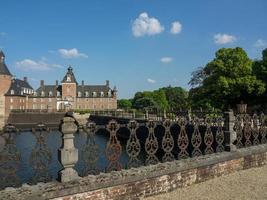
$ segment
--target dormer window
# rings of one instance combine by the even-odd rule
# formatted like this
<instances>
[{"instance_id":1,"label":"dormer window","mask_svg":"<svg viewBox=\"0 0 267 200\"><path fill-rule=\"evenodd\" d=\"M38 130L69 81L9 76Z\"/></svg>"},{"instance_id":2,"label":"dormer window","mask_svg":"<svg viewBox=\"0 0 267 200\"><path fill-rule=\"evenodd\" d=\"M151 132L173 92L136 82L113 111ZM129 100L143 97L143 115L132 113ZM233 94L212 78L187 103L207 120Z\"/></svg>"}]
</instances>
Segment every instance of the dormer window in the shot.
<instances>
[{"instance_id":1,"label":"dormer window","mask_svg":"<svg viewBox=\"0 0 267 200\"><path fill-rule=\"evenodd\" d=\"M92 93L93 97L96 97L98 95L96 94L98 93L94 92Z\"/></svg>"},{"instance_id":2,"label":"dormer window","mask_svg":"<svg viewBox=\"0 0 267 200\"><path fill-rule=\"evenodd\" d=\"M78 95L79 98L80 96L81 98L82 94L79 90Z\"/></svg>"},{"instance_id":3,"label":"dormer window","mask_svg":"<svg viewBox=\"0 0 267 200\"><path fill-rule=\"evenodd\" d=\"M57 96L59 97L60 96L60 92L58 90L57 92Z\"/></svg>"},{"instance_id":4,"label":"dormer window","mask_svg":"<svg viewBox=\"0 0 267 200\"><path fill-rule=\"evenodd\" d=\"M41 93L41 96L45 96L45 92L43 90Z\"/></svg>"},{"instance_id":5,"label":"dormer window","mask_svg":"<svg viewBox=\"0 0 267 200\"><path fill-rule=\"evenodd\" d=\"M14 90L12 89L11 91L11 95L14 95Z\"/></svg>"},{"instance_id":6,"label":"dormer window","mask_svg":"<svg viewBox=\"0 0 267 200\"><path fill-rule=\"evenodd\" d=\"M52 96L53 95L52 91L49 91L49 96Z\"/></svg>"},{"instance_id":7,"label":"dormer window","mask_svg":"<svg viewBox=\"0 0 267 200\"><path fill-rule=\"evenodd\" d=\"M104 97L104 92L102 90L100 93L101 98L102 97Z\"/></svg>"},{"instance_id":8,"label":"dormer window","mask_svg":"<svg viewBox=\"0 0 267 200\"><path fill-rule=\"evenodd\" d=\"M71 81L71 77L69 76L67 76L67 82L70 82Z\"/></svg>"},{"instance_id":9,"label":"dormer window","mask_svg":"<svg viewBox=\"0 0 267 200\"><path fill-rule=\"evenodd\" d=\"M111 98L111 91L109 90L107 94L109 98L110 96Z\"/></svg>"},{"instance_id":10,"label":"dormer window","mask_svg":"<svg viewBox=\"0 0 267 200\"><path fill-rule=\"evenodd\" d=\"M87 97L89 97L89 92L87 90L85 93L86 98Z\"/></svg>"}]
</instances>

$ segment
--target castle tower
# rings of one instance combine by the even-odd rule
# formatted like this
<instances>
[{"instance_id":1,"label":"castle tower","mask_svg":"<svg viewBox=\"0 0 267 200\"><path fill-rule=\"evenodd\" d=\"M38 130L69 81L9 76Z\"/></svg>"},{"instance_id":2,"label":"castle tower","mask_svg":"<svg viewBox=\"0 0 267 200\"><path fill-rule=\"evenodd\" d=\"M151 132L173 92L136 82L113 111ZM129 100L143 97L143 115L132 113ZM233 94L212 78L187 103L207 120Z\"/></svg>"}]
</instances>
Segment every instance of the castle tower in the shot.
<instances>
[{"instance_id":1,"label":"castle tower","mask_svg":"<svg viewBox=\"0 0 267 200\"><path fill-rule=\"evenodd\" d=\"M73 72L73 68L70 66L69 65L68 70L61 83L62 83L62 100L65 100L69 102L70 109L71 108L75 108L76 101L77 87L77 82L75 76Z\"/></svg>"},{"instance_id":2,"label":"castle tower","mask_svg":"<svg viewBox=\"0 0 267 200\"><path fill-rule=\"evenodd\" d=\"M6 92L7 92L10 87L12 79L12 75L8 69L5 63L5 56L2 50L0 50L0 130L2 126L3 127L5 119L5 96L4 96Z\"/></svg>"}]
</instances>

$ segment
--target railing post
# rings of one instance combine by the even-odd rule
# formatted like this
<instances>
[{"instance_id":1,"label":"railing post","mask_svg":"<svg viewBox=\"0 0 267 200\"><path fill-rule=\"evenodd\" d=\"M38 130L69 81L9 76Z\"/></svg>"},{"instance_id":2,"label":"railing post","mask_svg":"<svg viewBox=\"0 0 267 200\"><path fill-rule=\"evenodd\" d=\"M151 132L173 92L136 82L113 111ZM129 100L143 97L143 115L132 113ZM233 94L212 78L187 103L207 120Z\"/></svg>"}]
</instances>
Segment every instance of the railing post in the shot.
<instances>
[{"instance_id":1,"label":"railing post","mask_svg":"<svg viewBox=\"0 0 267 200\"><path fill-rule=\"evenodd\" d=\"M74 134L77 130L77 126L73 117L71 116L66 115L63 119L63 123L61 124L62 140L62 146L60 150L59 148L59 160L64 168L59 172L59 181L64 182L66 182L74 180L79 178L78 173L73 168L76 163L78 160L78 151L79 150L74 147Z\"/></svg>"},{"instance_id":2,"label":"railing post","mask_svg":"<svg viewBox=\"0 0 267 200\"><path fill-rule=\"evenodd\" d=\"M228 151L234 151L238 148L235 147L237 146L233 144L235 142L236 138L236 132L234 130L234 125L235 117L233 112L234 111L230 109L229 111L224 112L224 125L225 131L224 129L225 135L225 150Z\"/></svg>"}]
</instances>

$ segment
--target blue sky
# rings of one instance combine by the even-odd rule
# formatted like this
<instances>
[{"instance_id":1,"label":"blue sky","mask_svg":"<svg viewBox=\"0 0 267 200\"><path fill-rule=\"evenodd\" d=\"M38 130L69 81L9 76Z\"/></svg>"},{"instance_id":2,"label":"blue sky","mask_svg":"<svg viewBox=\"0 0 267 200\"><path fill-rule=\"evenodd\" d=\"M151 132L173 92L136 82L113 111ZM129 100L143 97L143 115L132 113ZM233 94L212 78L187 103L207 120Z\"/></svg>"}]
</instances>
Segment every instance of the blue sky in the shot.
<instances>
[{"instance_id":1,"label":"blue sky","mask_svg":"<svg viewBox=\"0 0 267 200\"><path fill-rule=\"evenodd\" d=\"M128 98L133 96L136 91L151 90L170 85L190 88L187 84L190 79L190 74L198 67L204 65L213 58L216 50L223 47L233 47L240 46L246 50L251 59L260 58L262 49L267 48L267 0L189 0L185 1L169 0L92 0L88 1L84 0L76 1L72 0L20 1L1 1L0 34L0 46L6 54L6 62L11 72L19 78L27 75L31 83L35 88L39 85L39 80L44 79L46 84L52 84L57 80L61 80L69 64L73 66L78 81L84 80L88 84L104 84L106 79L110 80L112 86L116 85L119 91L119 98Z\"/></svg>"}]
</instances>

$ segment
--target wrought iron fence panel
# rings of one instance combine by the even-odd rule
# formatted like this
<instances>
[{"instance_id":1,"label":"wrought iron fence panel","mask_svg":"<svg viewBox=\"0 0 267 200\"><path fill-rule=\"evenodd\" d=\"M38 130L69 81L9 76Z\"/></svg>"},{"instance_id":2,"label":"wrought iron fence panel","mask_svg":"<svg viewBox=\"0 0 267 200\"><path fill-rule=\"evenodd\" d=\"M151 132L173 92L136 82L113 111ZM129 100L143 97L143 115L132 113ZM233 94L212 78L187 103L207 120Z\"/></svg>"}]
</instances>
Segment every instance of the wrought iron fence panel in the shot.
<instances>
[{"instance_id":1,"label":"wrought iron fence panel","mask_svg":"<svg viewBox=\"0 0 267 200\"><path fill-rule=\"evenodd\" d=\"M35 184L39 182L47 182L51 180L52 180L52 176L49 173L48 168L52 161L52 155L51 151L47 146L46 142L45 137L49 132L49 129L45 126L46 125L41 123L36 125L36 127L32 129L32 133L35 137L36 139L36 143L34 148L31 152L29 162L34 171L34 176L32 177L31 178L29 182L32 184Z\"/></svg>"},{"instance_id":2,"label":"wrought iron fence panel","mask_svg":"<svg viewBox=\"0 0 267 200\"><path fill-rule=\"evenodd\" d=\"M128 140L127 141L126 147L126 151L130 159L129 160L127 166L129 168L135 167L139 167L142 163L138 158L139 155L141 151L141 145L139 139L137 138L136 131L139 127L139 125L135 120L131 120L128 124L128 128L130 131L130 135Z\"/></svg>"},{"instance_id":3,"label":"wrought iron fence panel","mask_svg":"<svg viewBox=\"0 0 267 200\"><path fill-rule=\"evenodd\" d=\"M253 145L258 145L260 143L259 138L259 120L257 114L254 114L252 118L252 131L253 141Z\"/></svg>"},{"instance_id":4,"label":"wrought iron fence panel","mask_svg":"<svg viewBox=\"0 0 267 200\"><path fill-rule=\"evenodd\" d=\"M212 123L212 119L208 117L205 120L206 132L205 130L204 138L204 142L206 146L205 150L205 154L210 154L214 153L213 147L212 146L214 139L213 134L211 129Z\"/></svg>"},{"instance_id":5,"label":"wrought iron fence panel","mask_svg":"<svg viewBox=\"0 0 267 200\"><path fill-rule=\"evenodd\" d=\"M200 122L199 118L195 117L193 120L194 129L191 140L192 146L193 146L192 157L197 157L202 155L202 153L200 149L201 143L202 143L202 139L199 129Z\"/></svg>"},{"instance_id":6,"label":"wrought iron fence panel","mask_svg":"<svg viewBox=\"0 0 267 200\"><path fill-rule=\"evenodd\" d=\"M4 131L0 135L0 140L2 140L2 143L0 151L0 189L2 189L6 187L12 187L10 186L16 187L20 185L21 181L17 174L17 172L20 166L21 162L21 155L16 146L15 142L15 138L17 134L19 134L18 130L13 126L12 125L8 125L4 127Z\"/></svg>"},{"instance_id":7,"label":"wrought iron fence panel","mask_svg":"<svg viewBox=\"0 0 267 200\"><path fill-rule=\"evenodd\" d=\"M188 153L187 149L189 145L189 140L188 135L186 131L186 126L188 122L186 118L187 117L181 117L178 119L178 123L180 127L180 131L177 142L178 146L180 150L179 154L178 155L178 159L185 159L189 157L189 153Z\"/></svg>"},{"instance_id":8,"label":"wrought iron fence panel","mask_svg":"<svg viewBox=\"0 0 267 200\"><path fill-rule=\"evenodd\" d=\"M157 139L155 135L154 130L156 126L155 122L153 120L149 120L148 124L147 122L147 127L149 131L148 137L147 138L145 142L145 148L147 155L148 153L145 163L147 165L151 165L156 164L160 161L159 160L156 156L156 153L159 147Z\"/></svg>"},{"instance_id":9,"label":"wrought iron fence panel","mask_svg":"<svg viewBox=\"0 0 267 200\"><path fill-rule=\"evenodd\" d=\"M83 129L83 130L86 134L86 142L83 147L82 150L82 159L84 163L83 168L82 175L84 176L90 174L91 174L95 175L100 173L100 171L97 166L97 164L99 157L100 152L99 149L99 145L96 143L95 138L95 134L97 130L96 124L93 122L87 122L86 126Z\"/></svg>"},{"instance_id":10,"label":"wrought iron fence panel","mask_svg":"<svg viewBox=\"0 0 267 200\"><path fill-rule=\"evenodd\" d=\"M223 123L223 118L219 117L215 120L217 121L215 122L217 127L215 139L217 144L216 148L216 152L223 152L225 149L223 144L224 142L224 140L225 136L224 138Z\"/></svg>"},{"instance_id":11,"label":"wrought iron fence panel","mask_svg":"<svg viewBox=\"0 0 267 200\"><path fill-rule=\"evenodd\" d=\"M236 141L237 139L236 144L237 148L242 148L243 146L243 141L242 143L243 139L243 115L239 114L241 115L237 115L235 119L235 122L234 129L236 132L236 138L237 136Z\"/></svg>"},{"instance_id":12,"label":"wrought iron fence panel","mask_svg":"<svg viewBox=\"0 0 267 200\"><path fill-rule=\"evenodd\" d=\"M260 121L259 125L260 125L259 131L261 139L261 143L263 144L267 143L267 137L266 139L267 135L267 117L262 113L260 116L259 123Z\"/></svg>"},{"instance_id":13,"label":"wrought iron fence panel","mask_svg":"<svg viewBox=\"0 0 267 200\"><path fill-rule=\"evenodd\" d=\"M118 139L116 134L119 129L120 125L114 120L111 120L107 126L107 128L110 134L109 140L106 146L105 153L107 160L108 158L109 163L106 169L107 172L114 171L114 170L118 171L122 169L122 165L119 161L120 156L122 152L122 148L120 143Z\"/></svg>"},{"instance_id":14,"label":"wrought iron fence panel","mask_svg":"<svg viewBox=\"0 0 267 200\"><path fill-rule=\"evenodd\" d=\"M174 149L174 140L172 135L170 131L170 128L172 124L170 120L166 120L163 122L164 130L165 128L165 133L162 140L162 149L163 149L165 153L162 159L163 162L169 162L174 160L175 158L173 154L172 153L173 147Z\"/></svg>"}]
</instances>

